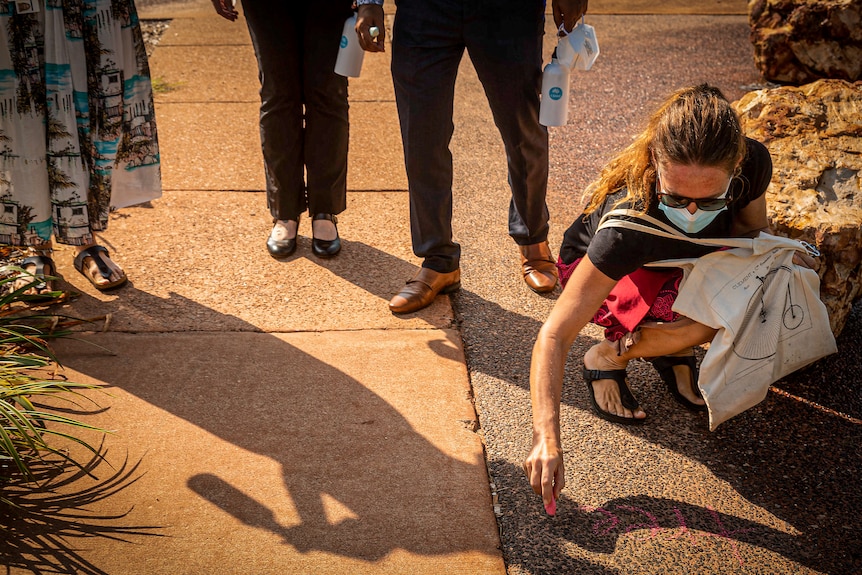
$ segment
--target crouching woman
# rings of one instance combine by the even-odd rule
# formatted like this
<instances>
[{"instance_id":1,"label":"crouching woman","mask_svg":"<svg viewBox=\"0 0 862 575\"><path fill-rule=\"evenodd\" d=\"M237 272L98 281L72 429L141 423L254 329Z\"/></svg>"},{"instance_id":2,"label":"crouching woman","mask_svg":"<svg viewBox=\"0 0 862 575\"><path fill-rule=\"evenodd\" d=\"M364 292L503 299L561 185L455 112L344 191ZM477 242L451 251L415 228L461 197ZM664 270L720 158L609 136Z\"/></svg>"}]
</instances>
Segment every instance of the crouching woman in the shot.
<instances>
[{"instance_id":1,"label":"crouching woman","mask_svg":"<svg viewBox=\"0 0 862 575\"><path fill-rule=\"evenodd\" d=\"M533 350L530 376L533 417L533 446L523 466L534 490L541 495L548 510L564 486L563 451L560 438L560 407L564 368L568 352L582 328L591 321L605 329L605 339L585 352L582 369L594 411L600 417L619 424L641 424L647 416L627 384L626 367L633 358L647 358L655 366L673 398L691 410L706 410L697 383L698 376L693 347L713 340L718 330L673 312L682 276L681 269L644 267L648 264L669 259L702 257L722 247L689 241L708 238L752 238L768 228L765 192L772 175L772 162L764 145L743 136L737 115L719 90L706 84L674 92L652 115L645 130L604 168L598 180L587 188L588 206L565 234L558 264L563 292L540 331ZM612 210L626 210L675 233L678 237L665 237L625 227L600 227L603 217ZM811 266L811 259L802 254L793 256L796 263Z\"/></svg>"}]
</instances>

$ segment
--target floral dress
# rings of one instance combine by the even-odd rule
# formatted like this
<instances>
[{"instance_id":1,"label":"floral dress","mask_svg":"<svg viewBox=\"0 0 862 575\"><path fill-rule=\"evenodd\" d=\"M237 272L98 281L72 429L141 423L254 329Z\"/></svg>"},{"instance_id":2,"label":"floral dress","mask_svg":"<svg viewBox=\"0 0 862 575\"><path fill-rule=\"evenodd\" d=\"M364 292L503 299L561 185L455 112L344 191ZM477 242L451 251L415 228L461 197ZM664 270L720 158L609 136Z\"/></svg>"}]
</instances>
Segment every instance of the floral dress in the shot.
<instances>
[{"instance_id":1,"label":"floral dress","mask_svg":"<svg viewBox=\"0 0 862 575\"><path fill-rule=\"evenodd\" d=\"M161 195L160 164L148 61L133 0L0 0L0 244L38 246L50 240L52 233L59 244L86 245L94 242L93 233L106 229L109 210L150 201Z\"/></svg>"}]
</instances>

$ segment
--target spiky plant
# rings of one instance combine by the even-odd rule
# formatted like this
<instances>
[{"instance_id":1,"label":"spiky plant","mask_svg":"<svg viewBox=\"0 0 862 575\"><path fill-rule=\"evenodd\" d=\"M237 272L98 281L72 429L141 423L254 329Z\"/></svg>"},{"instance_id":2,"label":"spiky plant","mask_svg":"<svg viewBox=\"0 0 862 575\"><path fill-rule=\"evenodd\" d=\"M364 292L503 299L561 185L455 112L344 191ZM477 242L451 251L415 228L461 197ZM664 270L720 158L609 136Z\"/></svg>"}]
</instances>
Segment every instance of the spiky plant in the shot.
<instances>
[{"instance_id":1,"label":"spiky plant","mask_svg":"<svg viewBox=\"0 0 862 575\"><path fill-rule=\"evenodd\" d=\"M42 401L51 397L53 405L66 404L80 409L79 401L92 401L81 392L100 386L70 382L55 376L50 369L56 360L45 340L69 335L68 324L62 317L44 314L28 314L14 313L17 302L25 302L33 298L24 293L43 280L35 278L14 289L6 289L9 283L17 281L27 272L15 267L0 267L0 277L8 275L0 281L0 290L6 293L0 297L0 477L17 470L31 481L37 481L29 465L35 462L59 461L83 469L66 448L53 446L53 439L68 446L69 442L82 446L96 457L100 457L99 450L88 442L76 436L75 432L86 430L104 433L104 430L62 414L63 409L44 405ZM50 292L57 299L63 299L63 292Z\"/></svg>"}]
</instances>

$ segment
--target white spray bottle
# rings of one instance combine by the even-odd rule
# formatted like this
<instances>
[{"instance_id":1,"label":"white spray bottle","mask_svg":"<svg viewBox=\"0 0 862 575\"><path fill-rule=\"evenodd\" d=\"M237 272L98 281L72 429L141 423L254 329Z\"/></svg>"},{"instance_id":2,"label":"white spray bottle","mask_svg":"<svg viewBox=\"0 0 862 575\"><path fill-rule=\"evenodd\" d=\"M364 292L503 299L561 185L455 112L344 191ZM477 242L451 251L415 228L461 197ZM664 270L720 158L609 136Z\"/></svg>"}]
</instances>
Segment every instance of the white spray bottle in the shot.
<instances>
[{"instance_id":1,"label":"white spray bottle","mask_svg":"<svg viewBox=\"0 0 862 575\"><path fill-rule=\"evenodd\" d=\"M359 77L364 59L364 51L361 47L355 30L356 20L356 13L345 21L339 49L334 70L338 74L347 77Z\"/></svg>"},{"instance_id":2,"label":"white spray bottle","mask_svg":"<svg viewBox=\"0 0 862 575\"><path fill-rule=\"evenodd\" d=\"M569 92L569 69L558 62L555 51L551 62L544 67L542 78L542 92L540 105L539 122L545 126L563 126L567 124Z\"/></svg>"}]
</instances>

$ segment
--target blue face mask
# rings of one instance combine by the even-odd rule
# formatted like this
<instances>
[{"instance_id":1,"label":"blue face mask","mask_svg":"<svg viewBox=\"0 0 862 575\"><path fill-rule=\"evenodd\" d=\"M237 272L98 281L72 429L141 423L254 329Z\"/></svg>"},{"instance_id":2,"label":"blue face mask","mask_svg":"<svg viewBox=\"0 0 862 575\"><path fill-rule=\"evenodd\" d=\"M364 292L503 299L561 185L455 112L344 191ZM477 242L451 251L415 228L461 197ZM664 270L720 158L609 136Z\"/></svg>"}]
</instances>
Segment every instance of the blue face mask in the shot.
<instances>
[{"instance_id":1,"label":"blue face mask","mask_svg":"<svg viewBox=\"0 0 862 575\"><path fill-rule=\"evenodd\" d=\"M714 211L705 211L698 208L693 214L689 212L687 208L671 208L659 202L658 207L666 216L673 225L684 232L690 234L699 232L709 225L721 212L727 210L727 207Z\"/></svg>"}]
</instances>

